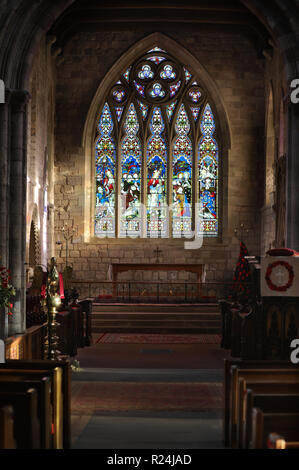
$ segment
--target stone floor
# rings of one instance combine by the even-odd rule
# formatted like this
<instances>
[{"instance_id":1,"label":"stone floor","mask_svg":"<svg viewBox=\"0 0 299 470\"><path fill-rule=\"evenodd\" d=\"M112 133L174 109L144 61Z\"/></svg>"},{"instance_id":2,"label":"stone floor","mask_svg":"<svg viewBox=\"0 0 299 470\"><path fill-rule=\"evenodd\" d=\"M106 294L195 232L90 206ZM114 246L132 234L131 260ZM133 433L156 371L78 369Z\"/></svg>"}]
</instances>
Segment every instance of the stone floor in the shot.
<instances>
[{"instance_id":1,"label":"stone floor","mask_svg":"<svg viewBox=\"0 0 299 470\"><path fill-rule=\"evenodd\" d=\"M80 351L76 359L80 362L80 370L72 374L72 436L74 449L222 449L222 428L223 398L222 393L224 353L218 345L164 345L145 345L97 344Z\"/></svg>"}]
</instances>

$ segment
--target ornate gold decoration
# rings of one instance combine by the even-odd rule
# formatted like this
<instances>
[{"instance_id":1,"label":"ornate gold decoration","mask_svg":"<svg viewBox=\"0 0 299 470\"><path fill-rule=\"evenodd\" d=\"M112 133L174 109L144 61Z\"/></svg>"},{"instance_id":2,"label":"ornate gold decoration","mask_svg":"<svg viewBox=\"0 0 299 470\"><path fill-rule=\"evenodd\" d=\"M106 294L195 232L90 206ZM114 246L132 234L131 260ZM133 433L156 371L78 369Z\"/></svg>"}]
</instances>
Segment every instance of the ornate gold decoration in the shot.
<instances>
[{"instance_id":1,"label":"ornate gold decoration","mask_svg":"<svg viewBox=\"0 0 299 470\"><path fill-rule=\"evenodd\" d=\"M46 297L44 303L44 308L47 314L48 319L47 330L47 335L45 339L45 359L53 360L57 360L59 353L57 349L58 343L58 337L56 334L57 323L56 320L57 309L61 306L61 299L58 293L59 287L59 276L56 264L56 259L52 258L50 263L50 267L48 270L46 292Z\"/></svg>"}]
</instances>

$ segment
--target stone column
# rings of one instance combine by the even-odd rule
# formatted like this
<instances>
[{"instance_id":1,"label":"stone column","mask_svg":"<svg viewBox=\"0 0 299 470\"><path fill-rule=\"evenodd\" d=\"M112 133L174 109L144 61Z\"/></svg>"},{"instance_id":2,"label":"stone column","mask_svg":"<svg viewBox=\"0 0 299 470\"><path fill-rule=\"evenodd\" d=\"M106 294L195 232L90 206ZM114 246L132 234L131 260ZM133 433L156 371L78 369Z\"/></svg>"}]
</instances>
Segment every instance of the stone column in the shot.
<instances>
[{"instance_id":1,"label":"stone column","mask_svg":"<svg viewBox=\"0 0 299 470\"><path fill-rule=\"evenodd\" d=\"M13 284L16 289L16 296L14 299L14 306L13 315L9 319L9 336L25 333L26 325L26 305L25 290L26 286L25 271L26 231L26 198L27 176L27 151L26 147L27 137L27 105L30 94L26 91L18 90L11 93L11 131L10 182L10 198L9 207L10 215L9 238L9 263Z\"/></svg>"},{"instance_id":2,"label":"stone column","mask_svg":"<svg viewBox=\"0 0 299 470\"><path fill-rule=\"evenodd\" d=\"M5 98L5 103L0 105L0 173L1 177L0 190L0 266L8 267L9 261L9 214L8 206L9 192L9 142L8 138L9 132L9 109L10 93L7 91ZM0 339L5 339L8 335L8 319L7 315L4 315L4 310L0 314Z\"/></svg>"},{"instance_id":3,"label":"stone column","mask_svg":"<svg viewBox=\"0 0 299 470\"><path fill-rule=\"evenodd\" d=\"M286 246L299 251L299 104L290 104L288 112L288 135L287 170L287 215L286 219L287 223L287 231Z\"/></svg>"}]
</instances>

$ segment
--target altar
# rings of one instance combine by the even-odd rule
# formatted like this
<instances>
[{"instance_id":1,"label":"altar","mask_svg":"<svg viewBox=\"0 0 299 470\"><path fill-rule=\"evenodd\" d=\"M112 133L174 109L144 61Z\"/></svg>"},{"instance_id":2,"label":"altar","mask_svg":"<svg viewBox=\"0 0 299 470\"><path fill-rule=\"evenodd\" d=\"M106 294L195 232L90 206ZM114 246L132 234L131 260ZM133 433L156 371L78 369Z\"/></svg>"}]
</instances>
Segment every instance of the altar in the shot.
<instances>
[{"instance_id":1,"label":"altar","mask_svg":"<svg viewBox=\"0 0 299 470\"><path fill-rule=\"evenodd\" d=\"M195 273L197 276L198 293L200 291L200 287L203 282L205 282L205 264L187 264L153 263L154 264L129 263L127 264L121 263L119 264L111 264L110 269L113 285L113 295L115 299L117 297L118 275L121 273L131 271L153 271L151 272L162 271L166 272L181 271Z\"/></svg>"}]
</instances>

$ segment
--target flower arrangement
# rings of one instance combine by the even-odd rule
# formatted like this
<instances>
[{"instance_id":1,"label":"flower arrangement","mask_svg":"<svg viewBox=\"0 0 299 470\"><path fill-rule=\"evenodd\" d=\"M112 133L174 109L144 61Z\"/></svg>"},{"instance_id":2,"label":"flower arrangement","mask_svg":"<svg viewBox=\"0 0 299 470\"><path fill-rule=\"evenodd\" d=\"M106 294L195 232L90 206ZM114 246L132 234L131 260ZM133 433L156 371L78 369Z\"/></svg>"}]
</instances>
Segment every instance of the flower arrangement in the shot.
<instances>
[{"instance_id":1,"label":"flower arrangement","mask_svg":"<svg viewBox=\"0 0 299 470\"><path fill-rule=\"evenodd\" d=\"M14 287L12 286L10 282L11 280L10 271L4 267L0 267L0 307L8 307L9 309L9 315L12 315L12 311L11 311L13 306L11 303L11 297L14 297L16 294Z\"/></svg>"}]
</instances>

